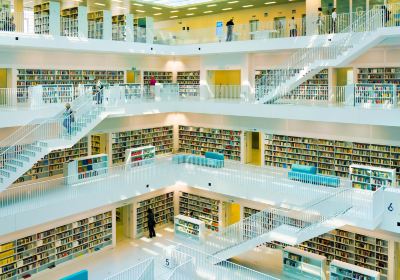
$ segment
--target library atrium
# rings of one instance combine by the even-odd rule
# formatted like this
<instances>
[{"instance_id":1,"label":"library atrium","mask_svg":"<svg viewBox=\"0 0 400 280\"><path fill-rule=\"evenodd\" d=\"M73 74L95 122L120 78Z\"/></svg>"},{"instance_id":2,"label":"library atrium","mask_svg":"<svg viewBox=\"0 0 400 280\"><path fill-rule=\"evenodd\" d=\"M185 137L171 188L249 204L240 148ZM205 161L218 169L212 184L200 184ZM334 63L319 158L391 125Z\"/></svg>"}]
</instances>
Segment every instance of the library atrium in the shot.
<instances>
[{"instance_id":1,"label":"library atrium","mask_svg":"<svg viewBox=\"0 0 400 280\"><path fill-rule=\"evenodd\" d=\"M400 280L400 0L11 0L0 0L0 280L34 279L47 280L302 280Z\"/></svg>"}]
</instances>

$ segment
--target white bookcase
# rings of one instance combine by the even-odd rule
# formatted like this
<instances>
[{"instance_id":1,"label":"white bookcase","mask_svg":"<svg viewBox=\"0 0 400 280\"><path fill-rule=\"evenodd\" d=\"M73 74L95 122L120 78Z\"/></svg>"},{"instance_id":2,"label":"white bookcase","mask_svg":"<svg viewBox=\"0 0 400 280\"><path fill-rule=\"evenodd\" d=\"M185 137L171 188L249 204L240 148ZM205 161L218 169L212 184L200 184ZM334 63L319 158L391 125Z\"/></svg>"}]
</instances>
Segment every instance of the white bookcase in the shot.
<instances>
[{"instance_id":1,"label":"white bookcase","mask_svg":"<svg viewBox=\"0 0 400 280\"><path fill-rule=\"evenodd\" d=\"M112 40L112 20L111 11L105 10L100 10L102 11L91 12L87 14L88 26L88 38L97 39Z\"/></svg>"},{"instance_id":2,"label":"white bookcase","mask_svg":"<svg viewBox=\"0 0 400 280\"><path fill-rule=\"evenodd\" d=\"M77 159L72 161L68 163L64 166L64 173L65 179L67 184L74 184L85 181L85 179L102 176L108 173L108 154L99 154L97 155L89 156Z\"/></svg>"},{"instance_id":3,"label":"white bookcase","mask_svg":"<svg viewBox=\"0 0 400 280\"><path fill-rule=\"evenodd\" d=\"M193 96L197 96L201 93L199 93L200 78L200 71L184 71L182 72L177 72L177 82L179 85L179 92L180 96L188 97Z\"/></svg>"},{"instance_id":4,"label":"white bookcase","mask_svg":"<svg viewBox=\"0 0 400 280\"><path fill-rule=\"evenodd\" d=\"M142 85L138 83L121 83L117 86L119 86L121 94L122 94L127 102L130 100L135 99L140 99L142 96Z\"/></svg>"},{"instance_id":5,"label":"white bookcase","mask_svg":"<svg viewBox=\"0 0 400 280\"><path fill-rule=\"evenodd\" d=\"M157 225L167 224L168 223L173 222L174 216L174 191L151 198L137 202L136 213L136 233L135 235L137 238L142 236L148 231L147 220L147 209L152 209L154 214L155 220Z\"/></svg>"},{"instance_id":6,"label":"white bookcase","mask_svg":"<svg viewBox=\"0 0 400 280\"><path fill-rule=\"evenodd\" d=\"M49 2L45 2L34 6L34 30L35 34L46 34L56 36L60 36L60 2L50 1Z\"/></svg>"},{"instance_id":7,"label":"white bookcase","mask_svg":"<svg viewBox=\"0 0 400 280\"><path fill-rule=\"evenodd\" d=\"M284 273L296 279L308 279L323 280L327 279L326 276L326 272L327 268L326 263L326 257L316 254L308 252L292 247L286 247L283 251L283 269Z\"/></svg>"},{"instance_id":8,"label":"white bookcase","mask_svg":"<svg viewBox=\"0 0 400 280\"><path fill-rule=\"evenodd\" d=\"M330 280L343 280L347 279L352 280L380 280L380 273L373 270L368 269L354 265L335 260L330 263Z\"/></svg>"},{"instance_id":9,"label":"white bookcase","mask_svg":"<svg viewBox=\"0 0 400 280\"><path fill-rule=\"evenodd\" d=\"M120 15L116 15L112 16L112 40L121 41L133 42L134 40L133 20L134 18L132 14L118 14Z\"/></svg>"},{"instance_id":10,"label":"white bookcase","mask_svg":"<svg viewBox=\"0 0 400 280\"><path fill-rule=\"evenodd\" d=\"M177 215L174 219L174 227L175 235L179 237L182 237L190 239L197 241L201 241L204 240L205 226L205 222L194 218L183 215Z\"/></svg>"},{"instance_id":11,"label":"white bookcase","mask_svg":"<svg viewBox=\"0 0 400 280\"><path fill-rule=\"evenodd\" d=\"M144 85L149 85L151 80L152 75L155 79L157 83L164 84L169 84L173 82L173 72L161 71L144 71L143 73Z\"/></svg>"},{"instance_id":12,"label":"white bookcase","mask_svg":"<svg viewBox=\"0 0 400 280\"><path fill-rule=\"evenodd\" d=\"M66 8L61 11L61 33L60 31L61 36L77 37L81 36L87 39L88 33L87 6L78 6L76 7Z\"/></svg>"},{"instance_id":13,"label":"white bookcase","mask_svg":"<svg viewBox=\"0 0 400 280\"><path fill-rule=\"evenodd\" d=\"M126 165L131 167L142 166L142 165L154 163L155 157L155 147L153 146L144 146L142 147L135 148L129 149L127 149L125 153Z\"/></svg>"},{"instance_id":14,"label":"white bookcase","mask_svg":"<svg viewBox=\"0 0 400 280\"><path fill-rule=\"evenodd\" d=\"M0 279L20 279L27 278L35 274L48 268L52 268L62 263L113 245L112 212L110 211L97 215L93 216L41 232L14 240L6 243L0 244Z\"/></svg>"},{"instance_id":15,"label":"white bookcase","mask_svg":"<svg viewBox=\"0 0 400 280\"><path fill-rule=\"evenodd\" d=\"M355 164L351 164L350 167L350 179L352 183L353 188L375 191L382 187L396 187L396 169L381 168L372 166L367 166Z\"/></svg>"}]
</instances>

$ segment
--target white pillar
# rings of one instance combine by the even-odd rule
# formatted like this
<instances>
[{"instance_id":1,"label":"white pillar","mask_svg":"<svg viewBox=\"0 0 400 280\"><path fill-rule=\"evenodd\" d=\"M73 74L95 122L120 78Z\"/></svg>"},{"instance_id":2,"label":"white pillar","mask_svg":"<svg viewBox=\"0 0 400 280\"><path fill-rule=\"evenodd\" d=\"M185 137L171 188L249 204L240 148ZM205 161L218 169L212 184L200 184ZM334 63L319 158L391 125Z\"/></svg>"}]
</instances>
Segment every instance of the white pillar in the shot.
<instances>
[{"instance_id":1,"label":"white pillar","mask_svg":"<svg viewBox=\"0 0 400 280\"><path fill-rule=\"evenodd\" d=\"M103 38L101 39L108 40L112 40L112 18L111 11L107 10L104 10L103 13Z\"/></svg>"},{"instance_id":2,"label":"white pillar","mask_svg":"<svg viewBox=\"0 0 400 280\"><path fill-rule=\"evenodd\" d=\"M49 3L49 34L53 36L60 36L60 4L61 3L52 1L50 2Z\"/></svg>"},{"instance_id":3,"label":"white pillar","mask_svg":"<svg viewBox=\"0 0 400 280\"><path fill-rule=\"evenodd\" d=\"M87 7L85 6L79 6L78 9L78 33L80 37L87 38L88 36L88 26L87 11Z\"/></svg>"},{"instance_id":4,"label":"white pillar","mask_svg":"<svg viewBox=\"0 0 400 280\"><path fill-rule=\"evenodd\" d=\"M125 18L126 37L126 41L129 42L133 42L134 40L134 29L133 20L134 16L131 14L126 14L125 16L126 20Z\"/></svg>"},{"instance_id":5,"label":"white pillar","mask_svg":"<svg viewBox=\"0 0 400 280\"><path fill-rule=\"evenodd\" d=\"M306 35L313 35L318 34L317 29L316 22L318 15L319 11L318 10L321 6L321 0L306 0Z\"/></svg>"}]
</instances>

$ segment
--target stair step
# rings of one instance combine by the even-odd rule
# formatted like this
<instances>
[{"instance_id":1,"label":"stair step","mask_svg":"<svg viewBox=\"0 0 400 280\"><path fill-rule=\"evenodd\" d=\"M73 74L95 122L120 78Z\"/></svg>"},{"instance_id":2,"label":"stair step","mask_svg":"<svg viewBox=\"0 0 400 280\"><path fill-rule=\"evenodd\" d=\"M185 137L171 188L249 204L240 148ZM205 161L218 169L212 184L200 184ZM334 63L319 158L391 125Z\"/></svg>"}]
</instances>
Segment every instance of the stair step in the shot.
<instances>
[{"instance_id":1,"label":"stair step","mask_svg":"<svg viewBox=\"0 0 400 280\"><path fill-rule=\"evenodd\" d=\"M0 175L6 177L6 178L10 178L10 172L7 171L3 169L0 169Z\"/></svg>"},{"instance_id":2,"label":"stair step","mask_svg":"<svg viewBox=\"0 0 400 280\"><path fill-rule=\"evenodd\" d=\"M30 151L41 152L42 150L42 148L34 145L29 145L27 146L23 149Z\"/></svg>"},{"instance_id":3,"label":"stair step","mask_svg":"<svg viewBox=\"0 0 400 280\"><path fill-rule=\"evenodd\" d=\"M13 165L14 166L23 167L23 162L13 159L8 161L7 160L7 164Z\"/></svg>"},{"instance_id":4,"label":"stair step","mask_svg":"<svg viewBox=\"0 0 400 280\"><path fill-rule=\"evenodd\" d=\"M28 150L24 150L20 152L22 153L21 154L25 155L26 156L34 156L37 154L35 152ZM28 160L29 162L29 159Z\"/></svg>"},{"instance_id":5,"label":"stair step","mask_svg":"<svg viewBox=\"0 0 400 280\"><path fill-rule=\"evenodd\" d=\"M7 164L5 164L3 168L3 169L8 171L15 172L17 171L17 168L14 166Z\"/></svg>"},{"instance_id":6,"label":"stair step","mask_svg":"<svg viewBox=\"0 0 400 280\"><path fill-rule=\"evenodd\" d=\"M20 154L16 156L16 157L17 160L21 160L25 162L29 162L30 160L30 158L25 155Z\"/></svg>"}]
</instances>

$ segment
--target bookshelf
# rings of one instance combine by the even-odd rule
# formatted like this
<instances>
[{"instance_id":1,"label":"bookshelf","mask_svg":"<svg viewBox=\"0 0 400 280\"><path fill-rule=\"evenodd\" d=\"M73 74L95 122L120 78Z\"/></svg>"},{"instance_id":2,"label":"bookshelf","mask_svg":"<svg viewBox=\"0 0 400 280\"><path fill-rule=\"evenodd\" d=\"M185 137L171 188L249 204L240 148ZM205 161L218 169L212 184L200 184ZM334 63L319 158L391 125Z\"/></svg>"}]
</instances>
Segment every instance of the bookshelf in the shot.
<instances>
[{"instance_id":1,"label":"bookshelf","mask_svg":"<svg viewBox=\"0 0 400 280\"><path fill-rule=\"evenodd\" d=\"M88 156L88 138L84 137L76 144L73 147L65 149L61 149L53 151L40 160L29 170L14 183L20 183L26 181L39 179L54 176L63 174L63 165L68 162L77 158L82 157Z\"/></svg>"},{"instance_id":2,"label":"bookshelf","mask_svg":"<svg viewBox=\"0 0 400 280\"><path fill-rule=\"evenodd\" d=\"M105 15L105 11L97 11L93 12L89 12L87 15L88 25L88 38L95 39L103 39L103 30Z\"/></svg>"},{"instance_id":3,"label":"bookshelf","mask_svg":"<svg viewBox=\"0 0 400 280\"><path fill-rule=\"evenodd\" d=\"M397 105L397 99L396 86L391 84L356 84L354 92L354 106L365 106L370 107L375 106L373 107L380 106L389 107Z\"/></svg>"},{"instance_id":4,"label":"bookshelf","mask_svg":"<svg viewBox=\"0 0 400 280\"><path fill-rule=\"evenodd\" d=\"M195 96L199 95L200 75L200 71L186 71L182 72L177 72L177 82L179 85L179 94L185 96Z\"/></svg>"},{"instance_id":5,"label":"bookshelf","mask_svg":"<svg viewBox=\"0 0 400 280\"><path fill-rule=\"evenodd\" d=\"M75 184L83 181L90 178L102 176L108 173L108 156L105 154L97 154L99 155L94 155L76 159L64 165L64 176L67 184Z\"/></svg>"},{"instance_id":6,"label":"bookshelf","mask_svg":"<svg viewBox=\"0 0 400 280\"><path fill-rule=\"evenodd\" d=\"M174 192L170 192L148 199L137 202L136 213L136 237L140 237L144 235L148 231L147 222L147 209L151 208L153 211L155 219L157 225L166 224L174 221Z\"/></svg>"},{"instance_id":7,"label":"bookshelf","mask_svg":"<svg viewBox=\"0 0 400 280\"><path fill-rule=\"evenodd\" d=\"M293 163L316 166L320 174L332 175L349 178L350 164L365 165L383 168L395 169L396 173L397 181L400 181L400 146L383 145L333 140L291 136L285 135L265 134L265 150L264 159L265 165L286 168L290 168Z\"/></svg>"},{"instance_id":8,"label":"bookshelf","mask_svg":"<svg viewBox=\"0 0 400 280\"><path fill-rule=\"evenodd\" d=\"M63 103L72 102L74 98L75 93L73 85L69 85L65 84L66 85L43 85L42 88L42 100L40 100L40 102L47 103Z\"/></svg>"},{"instance_id":9,"label":"bookshelf","mask_svg":"<svg viewBox=\"0 0 400 280\"><path fill-rule=\"evenodd\" d=\"M152 44L154 40L154 19L150 17L145 17L143 18L134 18L133 22L134 30L134 40L135 42L148 43Z\"/></svg>"},{"instance_id":10,"label":"bookshelf","mask_svg":"<svg viewBox=\"0 0 400 280\"><path fill-rule=\"evenodd\" d=\"M124 83L124 78L125 76L124 71L96 70L73 70L27 69L18 69L17 76L17 88L24 88L39 85L72 85L77 86L80 84L94 84L96 79L100 79L103 83L116 84Z\"/></svg>"},{"instance_id":11,"label":"bookshelf","mask_svg":"<svg viewBox=\"0 0 400 280\"><path fill-rule=\"evenodd\" d=\"M112 16L112 40L121 41L126 41L133 42L134 38L133 37L133 15L131 14L118 14L120 15L116 15Z\"/></svg>"},{"instance_id":12,"label":"bookshelf","mask_svg":"<svg viewBox=\"0 0 400 280\"><path fill-rule=\"evenodd\" d=\"M36 5L34 5L34 30L35 34L49 34L50 32L50 2L44 2L44 3Z\"/></svg>"},{"instance_id":13,"label":"bookshelf","mask_svg":"<svg viewBox=\"0 0 400 280\"><path fill-rule=\"evenodd\" d=\"M191 154L204 155L208 151L224 154L225 158L232 160L241 161L241 138L242 132L238 130L227 130L215 128L210 128L190 126L183 126L179 125L179 152Z\"/></svg>"},{"instance_id":14,"label":"bookshelf","mask_svg":"<svg viewBox=\"0 0 400 280\"><path fill-rule=\"evenodd\" d=\"M173 149L173 126L165 126L161 127L149 128L135 130L131 131L115 132L111 134L112 152L112 163L114 164L125 163L126 158L124 157L126 156L125 152L127 149L140 147L150 145L154 146L156 155L161 155L168 154L172 153Z\"/></svg>"},{"instance_id":15,"label":"bookshelf","mask_svg":"<svg viewBox=\"0 0 400 280\"><path fill-rule=\"evenodd\" d=\"M291 277L295 276L297 280L298 279L313 279L317 280L326 279L325 273L327 269L326 264L326 257L316 254L308 252L292 247L286 247L283 251L283 272Z\"/></svg>"},{"instance_id":16,"label":"bookshelf","mask_svg":"<svg viewBox=\"0 0 400 280\"><path fill-rule=\"evenodd\" d=\"M96 155L101 153L100 148L101 150L101 136L99 135L91 135L91 153L92 155Z\"/></svg>"},{"instance_id":17,"label":"bookshelf","mask_svg":"<svg viewBox=\"0 0 400 280\"><path fill-rule=\"evenodd\" d=\"M379 272L353 265L342 262L336 260L331 263L330 268L330 279L333 280L351 279L372 280L379 280L380 276Z\"/></svg>"},{"instance_id":18,"label":"bookshelf","mask_svg":"<svg viewBox=\"0 0 400 280\"><path fill-rule=\"evenodd\" d=\"M79 17L80 13L82 13L81 9L83 8L79 7L70 7L72 8L68 8L61 10L60 17L61 15L61 36L79 37Z\"/></svg>"},{"instance_id":19,"label":"bookshelf","mask_svg":"<svg viewBox=\"0 0 400 280\"><path fill-rule=\"evenodd\" d=\"M397 101L399 105L400 101L400 67L382 67L378 68L358 68L358 72L357 77L358 83L366 84L393 84L397 85Z\"/></svg>"},{"instance_id":20,"label":"bookshelf","mask_svg":"<svg viewBox=\"0 0 400 280\"><path fill-rule=\"evenodd\" d=\"M199 220L183 215L177 215L174 219L174 231L176 236L186 238L197 241L201 241L204 239L205 225L204 221Z\"/></svg>"},{"instance_id":21,"label":"bookshelf","mask_svg":"<svg viewBox=\"0 0 400 280\"><path fill-rule=\"evenodd\" d=\"M150 164L154 162L155 158L155 147L150 145L149 146L145 146L136 148L128 149L125 152L126 164L131 167L141 166L146 164Z\"/></svg>"},{"instance_id":22,"label":"bookshelf","mask_svg":"<svg viewBox=\"0 0 400 280\"><path fill-rule=\"evenodd\" d=\"M188 192L181 192L179 199L179 211L180 215L190 216L205 223L205 227L209 230L218 232L220 224L220 202L221 201L205 197L187 193Z\"/></svg>"},{"instance_id":23,"label":"bookshelf","mask_svg":"<svg viewBox=\"0 0 400 280\"><path fill-rule=\"evenodd\" d=\"M41 232L14 240L0 245L0 279L24 279L48 268L53 268L62 263L92 252L98 251L104 248L112 245L112 212L107 212L93 216L77 221Z\"/></svg>"},{"instance_id":24,"label":"bookshelf","mask_svg":"<svg viewBox=\"0 0 400 280\"><path fill-rule=\"evenodd\" d=\"M125 98L125 100L138 99L140 99L142 96L142 85L138 83L125 83L123 84L119 84L120 89L122 88Z\"/></svg>"},{"instance_id":25,"label":"bookshelf","mask_svg":"<svg viewBox=\"0 0 400 280\"><path fill-rule=\"evenodd\" d=\"M388 279L389 246L389 241L344 230L337 229L304 242L297 247L297 248L310 252L322 255L326 257L329 264L332 260L336 260L361 267L379 272L381 275L381 279L386 280Z\"/></svg>"},{"instance_id":26,"label":"bookshelf","mask_svg":"<svg viewBox=\"0 0 400 280\"><path fill-rule=\"evenodd\" d=\"M350 167L350 179L352 182L352 187L355 188L374 191L382 187L396 187L396 170L392 169L375 167L371 166L366 166L362 165L352 164Z\"/></svg>"},{"instance_id":27,"label":"bookshelf","mask_svg":"<svg viewBox=\"0 0 400 280\"><path fill-rule=\"evenodd\" d=\"M160 71L144 71L143 76L144 81L144 85L149 85L150 83L151 78L153 75L157 83L161 83L164 84L164 83L168 84L173 82L173 74L172 72Z\"/></svg>"}]
</instances>

